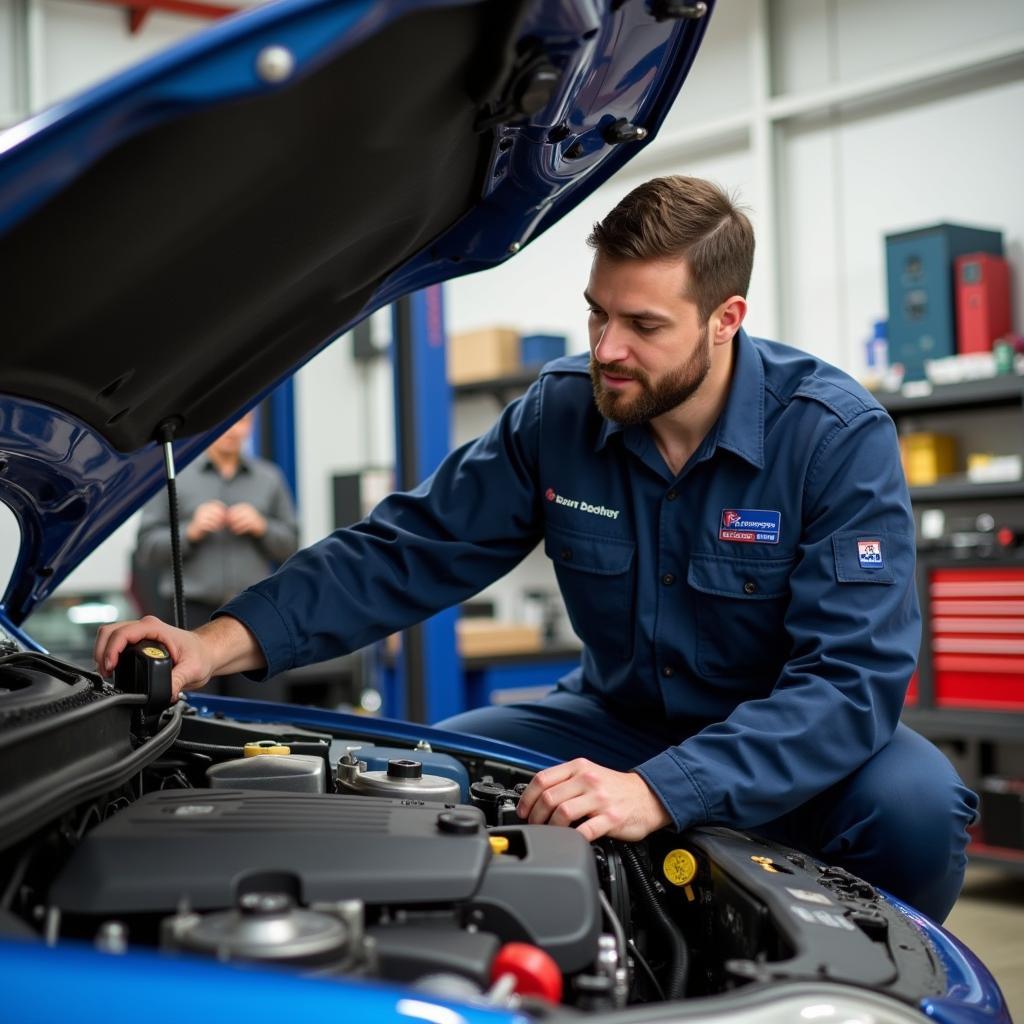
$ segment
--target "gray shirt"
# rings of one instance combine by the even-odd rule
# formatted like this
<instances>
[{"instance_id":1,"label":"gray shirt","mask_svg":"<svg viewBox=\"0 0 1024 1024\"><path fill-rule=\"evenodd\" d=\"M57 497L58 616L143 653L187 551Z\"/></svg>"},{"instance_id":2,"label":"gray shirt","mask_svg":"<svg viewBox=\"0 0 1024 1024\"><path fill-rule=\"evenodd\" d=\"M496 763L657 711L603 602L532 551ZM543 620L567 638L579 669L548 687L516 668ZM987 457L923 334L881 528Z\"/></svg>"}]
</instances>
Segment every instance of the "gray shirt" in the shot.
<instances>
[{"instance_id":1,"label":"gray shirt","mask_svg":"<svg viewBox=\"0 0 1024 1024\"><path fill-rule=\"evenodd\" d=\"M185 596L190 599L217 606L267 575L298 548L298 529L292 499L280 469L269 461L243 456L236 474L229 479L222 478L212 461L203 455L179 474L177 480ZM144 508L138 539L137 560L142 567L160 572L159 593L168 598L173 592L168 506L166 493L156 495ZM210 534L193 545L186 537L187 526L199 505L216 499L228 506L249 503L267 520L266 532L260 539L250 535L239 536L226 529Z\"/></svg>"}]
</instances>

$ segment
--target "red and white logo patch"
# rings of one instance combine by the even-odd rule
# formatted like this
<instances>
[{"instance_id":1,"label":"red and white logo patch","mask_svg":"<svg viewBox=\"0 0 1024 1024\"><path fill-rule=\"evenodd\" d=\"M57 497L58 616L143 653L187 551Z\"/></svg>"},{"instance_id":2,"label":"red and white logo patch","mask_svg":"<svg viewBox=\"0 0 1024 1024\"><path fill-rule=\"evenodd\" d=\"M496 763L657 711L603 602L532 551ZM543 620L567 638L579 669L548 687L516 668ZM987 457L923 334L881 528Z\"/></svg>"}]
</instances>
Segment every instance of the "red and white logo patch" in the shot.
<instances>
[{"instance_id":1,"label":"red and white logo patch","mask_svg":"<svg viewBox=\"0 0 1024 1024\"><path fill-rule=\"evenodd\" d=\"M875 569L884 567L882 552L882 547L880 539L857 539L859 565L863 568Z\"/></svg>"}]
</instances>

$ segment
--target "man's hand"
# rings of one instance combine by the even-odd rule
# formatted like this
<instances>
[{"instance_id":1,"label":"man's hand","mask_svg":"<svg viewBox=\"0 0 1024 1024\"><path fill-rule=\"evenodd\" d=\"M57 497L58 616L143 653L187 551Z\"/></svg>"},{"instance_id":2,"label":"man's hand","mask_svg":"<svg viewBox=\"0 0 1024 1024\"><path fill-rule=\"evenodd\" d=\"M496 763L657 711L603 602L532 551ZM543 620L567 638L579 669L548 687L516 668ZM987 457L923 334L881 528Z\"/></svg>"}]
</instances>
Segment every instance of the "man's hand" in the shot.
<instances>
[{"instance_id":1,"label":"man's hand","mask_svg":"<svg viewBox=\"0 0 1024 1024\"><path fill-rule=\"evenodd\" d=\"M533 824L549 824L567 826L579 820L578 830L589 842L605 835L628 841L639 841L651 833L671 823L671 818L661 802L640 775L633 772L617 772L581 758L539 772L521 796L518 806L518 815Z\"/></svg>"},{"instance_id":2,"label":"man's hand","mask_svg":"<svg viewBox=\"0 0 1024 1024\"><path fill-rule=\"evenodd\" d=\"M267 525L266 519L249 503L237 503L226 510L226 525L235 535L251 535L257 538L261 537L266 533Z\"/></svg>"},{"instance_id":3,"label":"man's hand","mask_svg":"<svg viewBox=\"0 0 1024 1024\"><path fill-rule=\"evenodd\" d=\"M218 500L210 500L199 505L192 517L186 531L186 537L192 543L197 543L208 535L224 528L227 523L228 510L226 505Z\"/></svg>"},{"instance_id":4,"label":"man's hand","mask_svg":"<svg viewBox=\"0 0 1024 1024\"><path fill-rule=\"evenodd\" d=\"M136 621L116 623L100 627L94 649L95 662L101 674L107 676L112 674L122 652L127 645L144 640L156 640L166 647L174 664L172 675L173 700L183 691L200 689L212 676L261 668L265 665L262 652L251 633L239 620L224 615L192 631L180 630L150 615Z\"/></svg>"}]
</instances>

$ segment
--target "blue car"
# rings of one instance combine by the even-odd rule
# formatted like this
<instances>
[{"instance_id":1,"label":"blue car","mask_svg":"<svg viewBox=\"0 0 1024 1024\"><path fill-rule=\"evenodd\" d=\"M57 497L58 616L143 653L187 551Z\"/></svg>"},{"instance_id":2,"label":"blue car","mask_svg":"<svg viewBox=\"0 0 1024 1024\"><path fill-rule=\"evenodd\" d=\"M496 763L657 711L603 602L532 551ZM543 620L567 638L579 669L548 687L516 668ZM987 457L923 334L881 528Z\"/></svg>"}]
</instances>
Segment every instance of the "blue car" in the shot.
<instances>
[{"instance_id":1,"label":"blue car","mask_svg":"<svg viewBox=\"0 0 1024 1024\"><path fill-rule=\"evenodd\" d=\"M21 548L0 604L0 967L4 1020L152 1021L291 1018L397 1024L511 1024L580 1018L611 1024L668 1021L998 1022L1010 1019L994 979L972 953L920 913L844 871L754 836L718 827L657 833L641 843L587 842L573 830L519 823L515 800L534 772L552 762L536 752L407 723L195 694L168 707L170 661L159 647L138 645L111 680L47 654L20 625L88 553L163 485L167 453L183 466L233 419L349 327L409 292L509 259L623 166L656 132L691 67L714 4L684 0L286 0L239 15L135 69L0 136L0 232L4 325L0 375L0 494L21 527Z\"/></svg>"}]
</instances>

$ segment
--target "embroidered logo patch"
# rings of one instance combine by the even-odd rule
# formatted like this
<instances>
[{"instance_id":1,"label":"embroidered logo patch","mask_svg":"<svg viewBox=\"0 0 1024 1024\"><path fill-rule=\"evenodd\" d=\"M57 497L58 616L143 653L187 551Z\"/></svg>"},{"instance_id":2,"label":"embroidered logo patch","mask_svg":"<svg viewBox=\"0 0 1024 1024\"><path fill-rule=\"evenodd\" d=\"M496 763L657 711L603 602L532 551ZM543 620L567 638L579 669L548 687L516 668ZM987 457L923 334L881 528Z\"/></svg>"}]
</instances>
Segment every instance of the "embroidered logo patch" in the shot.
<instances>
[{"instance_id":1,"label":"embroidered logo patch","mask_svg":"<svg viewBox=\"0 0 1024 1024\"><path fill-rule=\"evenodd\" d=\"M566 497L549 487L545 492L546 500L565 507L594 515L611 519L617 519L621 510L591 503L585 500Z\"/></svg>"},{"instance_id":2,"label":"embroidered logo patch","mask_svg":"<svg viewBox=\"0 0 1024 1024\"><path fill-rule=\"evenodd\" d=\"M780 536L781 516L780 511L741 509L724 509L721 514L719 540L733 542L778 544Z\"/></svg>"},{"instance_id":3,"label":"embroidered logo patch","mask_svg":"<svg viewBox=\"0 0 1024 1024\"><path fill-rule=\"evenodd\" d=\"M884 567L882 552L881 541L877 539L857 539L859 565L863 568L871 569Z\"/></svg>"}]
</instances>

